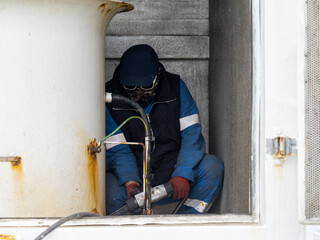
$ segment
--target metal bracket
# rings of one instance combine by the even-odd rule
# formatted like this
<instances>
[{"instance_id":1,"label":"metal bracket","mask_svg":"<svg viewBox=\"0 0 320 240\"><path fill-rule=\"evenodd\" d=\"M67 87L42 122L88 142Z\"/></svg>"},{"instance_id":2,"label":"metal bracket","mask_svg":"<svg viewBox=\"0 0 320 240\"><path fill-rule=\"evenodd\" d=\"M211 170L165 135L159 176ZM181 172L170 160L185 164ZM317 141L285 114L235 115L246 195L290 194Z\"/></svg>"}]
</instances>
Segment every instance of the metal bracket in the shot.
<instances>
[{"instance_id":1,"label":"metal bracket","mask_svg":"<svg viewBox=\"0 0 320 240\"><path fill-rule=\"evenodd\" d=\"M289 137L285 137L279 136L272 139L267 139L267 153L271 155L275 161L275 165L281 165L284 159L285 160L288 156L292 156L297 155L297 140Z\"/></svg>"},{"instance_id":2,"label":"metal bracket","mask_svg":"<svg viewBox=\"0 0 320 240\"><path fill-rule=\"evenodd\" d=\"M0 162L11 162L12 165L15 166L19 165L21 162L21 157L19 156L0 156Z\"/></svg>"},{"instance_id":3,"label":"metal bracket","mask_svg":"<svg viewBox=\"0 0 320 240\"><path fill-rule=\"evenodd\" d=\"M273 139L273 157L283 159L287 157L285 156L292 155L292 143L291 138L287 137L277 137Z\"/></svg>"}]
</instances>

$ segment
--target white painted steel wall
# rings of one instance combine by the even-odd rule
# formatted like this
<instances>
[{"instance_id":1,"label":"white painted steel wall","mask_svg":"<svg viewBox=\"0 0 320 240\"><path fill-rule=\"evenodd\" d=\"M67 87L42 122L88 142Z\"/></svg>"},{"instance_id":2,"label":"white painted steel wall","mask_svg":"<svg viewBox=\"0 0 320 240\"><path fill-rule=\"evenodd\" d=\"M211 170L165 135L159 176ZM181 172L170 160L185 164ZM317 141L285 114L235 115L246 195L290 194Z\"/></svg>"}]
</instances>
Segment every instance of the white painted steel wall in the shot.
<instances>
[{"instance_id":1,"label":"white painted steel wall","mask_svg":"<svg viewBox=\"0 0 320 240\"><path fill-rule=\"evenodd\" d=\"M80 224L87 225L106 225L93 227L77 226L60 228L46 239L88 239L93 237L97 239L161 239L211 239L227 240L231 239L244 240L298 240L302 239L313 240L319 239L319 235L315 227L313 233L305 234L306 227L299 222L299 200L298 185L303 185L298 177L298 165L303 159L302 155L289 157L285 160L282 166L273 166L273 158L266 153L266 139L273 138L279 133L294 138L298 138L298 131L301 127L303 102L303 92L304 71L303 66L304 58L303 53L305 44L302 35L304 28L304 13L303 2L298 0L273 0L263 1L253 0L253 7L254 15L253 19L254 53L254 70L253 74L257 89L255 101L260 108L260 137L256 136L260 141L259 149L260 155L256 164L260 181L257 190L257 196L252 200L258 208L258 219L250 219L250 216L216 216L212 215L202 216L159 217L125 218L109 218L97 220L85 220L72 222L68 225ZM31 239L46 228L12 228L8 226L25 226L31 225L38 226L36 220L17 222L19 221L0 220L0 234L11 234L21 237L17 239ZM299 149L304 150L304 146L299 144ZM43 220L40 224L48 225ZM153 225L143 225L148 223L153 223Z\"/></svg>"},{"instance_id":2,"label":"white painted steel wall","mask_svg":"<svg viewBox=\"0 0 320 240\"><path fill-rule=\"evenodd\" d=\"M21 156L21 165L13 167L9 162L0 162L0 217L59 217L81 211L95 211L101 214L105 213L105 153L99 154L97 160L90 158L87 153L87 146L93 138L101 139L104 135L105 120L104 107L104 35L107 24L116 13L131 7L121 2L94 0L50 0L46 1L0 0L0 74L1 78L0 95L0 156Z\"/></svg>"}]
</instances>

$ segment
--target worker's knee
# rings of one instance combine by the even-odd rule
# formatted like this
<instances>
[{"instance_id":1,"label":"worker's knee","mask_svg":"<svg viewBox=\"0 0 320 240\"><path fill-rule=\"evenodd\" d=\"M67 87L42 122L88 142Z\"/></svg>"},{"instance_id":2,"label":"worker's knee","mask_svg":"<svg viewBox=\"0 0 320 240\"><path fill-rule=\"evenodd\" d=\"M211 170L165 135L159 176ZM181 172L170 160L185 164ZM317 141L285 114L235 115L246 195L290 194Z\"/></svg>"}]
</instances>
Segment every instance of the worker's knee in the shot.
<instances>
[{"instance_id":1,"label":"worker's knee","mask_svg":"<svg viewBox=\"0 0 320 240\"><path fill-rule=\"evenodd\" d=\"M221 185L223 181L224 171L224 165L223 161L216 157L216 156L208 154L206 154L202 160L202 165L201 169L203 173L207 183L210 184L217 185L217 184Z\"/></svg>"},{"instance_id":2,"label":"worker's knee","mask_svg":"<svg viewBox=\"0 0 320 240\"><path fill-rule=\"evenodd\" d=\"M223 184L224 169L224 165L222 161L218 158L212 155L206 154L195 169L196 177L194 184L191 189L191 192L189 198L193 199L197 199L205 202L211 205L219 195L221 192Z\"/></svg>"}]
</instances>

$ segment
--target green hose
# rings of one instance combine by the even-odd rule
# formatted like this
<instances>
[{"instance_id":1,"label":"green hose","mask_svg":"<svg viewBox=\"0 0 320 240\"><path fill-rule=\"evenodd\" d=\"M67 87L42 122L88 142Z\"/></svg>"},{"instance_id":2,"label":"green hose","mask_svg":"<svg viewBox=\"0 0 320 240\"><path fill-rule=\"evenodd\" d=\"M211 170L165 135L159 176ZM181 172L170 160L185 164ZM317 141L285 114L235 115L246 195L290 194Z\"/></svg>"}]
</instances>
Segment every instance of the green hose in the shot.
<instances>
[{"instance_id":1,"label":"green hose","mask_svg":"<svg viewBox=\"0 0 320 240\"><path fill-rule=\"evenodd\" d=\"M142 121L147 132L147 126L145 122L141 117L137 116L133 116L128 118L123 122L123 123L112 132L108 135L100 140L99 145L100 146L103 141L104 141L108 138L115 134L119 129L123 127L126 123L132 119L138 119Z\"/></svg>"}]
</instances>

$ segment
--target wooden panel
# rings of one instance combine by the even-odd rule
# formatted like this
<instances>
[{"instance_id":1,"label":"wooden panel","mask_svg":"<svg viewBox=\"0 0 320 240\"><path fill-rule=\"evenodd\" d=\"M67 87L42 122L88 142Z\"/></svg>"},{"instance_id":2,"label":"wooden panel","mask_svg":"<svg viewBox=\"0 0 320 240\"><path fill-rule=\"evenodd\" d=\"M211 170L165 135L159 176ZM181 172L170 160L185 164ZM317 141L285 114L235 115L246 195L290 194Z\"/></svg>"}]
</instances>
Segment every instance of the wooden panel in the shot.
<instances>
[{"instance_id":1,"label":"wooden panel","mask_svg":"<svg viewBox=\"0 0 320 240\"><path fill-rule=\"evenodd\" d=\"M133 45L145 43L153 47L158 54L159 58L170 59L209 59L209 36L106 36L105 41L106 48L105 53L106 58L120 58L123 52Z\"/></svg>"},{"instance_id":2,"label":"wooden panel","mask_svg":"<svg viewBox=\"0 0 320 240\"><path fill-rule=\"evenodd\" d=\"M209 140L209 98L209 90L207 77L208 77L208 60L187 60L181 61L167 60L163 60L159 59L165 67L167 71L178 74L184 80L197 104L199 109L202 126L202 131L206 141L208 148ZM111 79L114 71L120 60L106 60L106 79L109 80Z\"/></svg>"}]
</instances>

